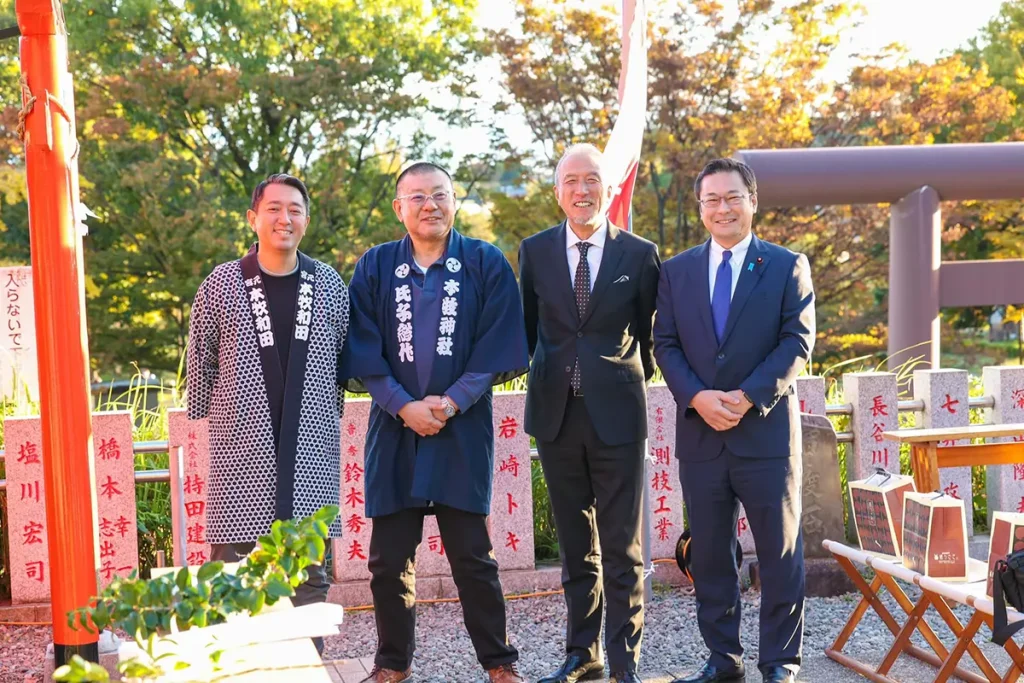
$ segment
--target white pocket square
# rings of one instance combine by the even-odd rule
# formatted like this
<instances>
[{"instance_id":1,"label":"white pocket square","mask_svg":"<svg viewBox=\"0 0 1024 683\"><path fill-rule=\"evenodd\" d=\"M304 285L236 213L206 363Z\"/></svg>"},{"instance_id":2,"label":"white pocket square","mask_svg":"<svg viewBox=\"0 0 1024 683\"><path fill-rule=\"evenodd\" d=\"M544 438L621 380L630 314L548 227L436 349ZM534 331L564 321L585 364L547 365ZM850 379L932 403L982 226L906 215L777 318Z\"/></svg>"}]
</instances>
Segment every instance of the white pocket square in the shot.
<instances>
[{"instance_id":1,"label":"white pocket square","mask_svg":"<svg viewBox=\"0 0 1024 683\"><path fill-rule=\"evenodd\" d=\"M621 283L628 282L629 280L629 276L627 275L623 275L621 276L613 282L616 283Z\"/></svg>"}]
</instances>

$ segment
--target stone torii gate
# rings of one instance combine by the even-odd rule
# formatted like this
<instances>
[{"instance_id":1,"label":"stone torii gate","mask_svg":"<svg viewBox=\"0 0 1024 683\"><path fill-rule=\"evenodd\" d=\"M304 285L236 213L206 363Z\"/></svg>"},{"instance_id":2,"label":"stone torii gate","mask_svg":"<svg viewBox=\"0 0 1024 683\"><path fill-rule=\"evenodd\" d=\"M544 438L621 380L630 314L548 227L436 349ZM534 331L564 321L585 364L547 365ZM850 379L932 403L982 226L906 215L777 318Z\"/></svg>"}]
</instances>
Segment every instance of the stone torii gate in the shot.
<instances>
[{"instance_id":1,"label":"stone torii gate","mask_svg":"<svg viewBox=\"0 0 1024 683\"><path fill-rule=\"evenodd\" d=\"M784 207L890 203L890 280L888 317L890 368L922 354L933 369L939 369L939 318L940 308L1016 304L1024 302L1024 259L983 261L941 261L941 201L1014 199L1024 197L1024 143L981 143L939 145L824 148L740 151L735 157L752 167L757 177L759 204L764 207Z\"/></svg>"}]
</instances>

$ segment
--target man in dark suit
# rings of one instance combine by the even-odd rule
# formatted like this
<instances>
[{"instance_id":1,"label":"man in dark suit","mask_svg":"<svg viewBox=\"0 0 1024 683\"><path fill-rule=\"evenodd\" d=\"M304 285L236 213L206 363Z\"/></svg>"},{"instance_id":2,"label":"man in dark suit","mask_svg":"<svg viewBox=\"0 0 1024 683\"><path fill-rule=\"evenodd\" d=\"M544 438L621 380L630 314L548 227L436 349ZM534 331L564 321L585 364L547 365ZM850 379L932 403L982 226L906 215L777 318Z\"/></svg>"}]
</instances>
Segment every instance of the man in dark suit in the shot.
<instances>
[{"instance_id":1,"label":"man in dark suit","mask_svg":"<svg viewBox=\"0 0 1024 683\"><path fill-rule=\"evenodd\" d=\"M652 324L661 261L654 244L610 224L605 215L614 189L602 172L602 153L593 145L575 145L566 150L556 169L555 195L568 220L524 240L519 251L520 281L531 361L524 428L536 438L559 537L563 584L568 611L566 659L561 667L538 683L564 683L604 677L600 637L603 604L607 601L605 644L613 682L635 683L643 625L643 567L641 543L641 509L644 480L644 446L647 430L645 382L654 375Z\"/></svg>"},{"instance_id":2,"label":"man in dark suit","mask_svg":"<svg viewBox=\"0 0 1024 683\"><path fill-rule=\"evenodd\" d=\"M757 204L755 175L748 166L730 159L717 159L706 166L694 183L703 222L712 237L706 242L667 261L661 273L654 333L656 360L678 405L676 448L690 532L698 624L711 656L700 673L673 683L707 683L745 680L739 632L741 603L734 554L736 548L738 505L742 502L756 544L762 585L759 666L765 683L793 682L800 665L803 630L804 576L801 532L801 430L794 383L810 357L815 331L814 297L807 257L754 237L750 229Z\"/></svg>"}]
</instances>

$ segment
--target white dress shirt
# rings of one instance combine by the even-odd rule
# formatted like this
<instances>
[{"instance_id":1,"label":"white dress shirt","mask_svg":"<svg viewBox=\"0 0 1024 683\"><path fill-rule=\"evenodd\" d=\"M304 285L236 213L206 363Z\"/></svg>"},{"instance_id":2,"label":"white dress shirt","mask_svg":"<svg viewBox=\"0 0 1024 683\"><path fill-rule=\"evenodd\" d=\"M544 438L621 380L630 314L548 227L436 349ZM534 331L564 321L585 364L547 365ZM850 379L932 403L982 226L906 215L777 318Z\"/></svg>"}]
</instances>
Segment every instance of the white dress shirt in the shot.
<instances>
[{"instance_id":1,"label":"white dress shirt","mask_svg":"<svg viewBox=\"0 0 1024 683\"><path fill-rule=\"evenodd\" d=\"M592 290L597 278L599 268L608 231L606 222L586 240L590 245L587 254L588 263L590 271L590 289ZM571 283L575 284L576 271L579 264L580 252L576 245L582 241L566 222L566 241L567 257Z\"/></svg>"},{"instance_id":2,"label":"white dress shirt","mask_svg":"<svg viewBox=\"0 0 1024 683\"><path fill-rule=\"evenodd\" d=\"M729 250L731 254L730 262L732 278L730 294L730 301L734 294L752 239L752 233L748 233L744 239ZM720 245L712 237L710 245L709 266L709 289L712 300L714 295L716 278L718 270L721 265L725 248Z\"/></svg>"}]
</instances>

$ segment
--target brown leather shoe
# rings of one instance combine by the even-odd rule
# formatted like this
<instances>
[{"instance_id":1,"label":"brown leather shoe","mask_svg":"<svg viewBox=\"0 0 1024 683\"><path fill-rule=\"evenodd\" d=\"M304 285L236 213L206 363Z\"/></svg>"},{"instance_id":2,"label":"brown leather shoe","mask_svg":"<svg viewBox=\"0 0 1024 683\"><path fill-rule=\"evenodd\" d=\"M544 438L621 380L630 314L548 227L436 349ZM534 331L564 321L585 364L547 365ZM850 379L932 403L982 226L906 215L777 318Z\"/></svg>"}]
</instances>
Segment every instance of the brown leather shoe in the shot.
<instances>
[{"instance_id":1,"label":"brown leather shoe","mask_svg":"<svg viewBox=\"0 0 1024 683\"><path fill-rule=\"evenodd\" d=\"M412 669L410 668L404 671L399 671L375 666L369 675L359 683L399 683L412 680Z\"/></svg>"},{"instance_id":2,"label":"brown leather shoe","mask_svg":"<svg viewBox=\"0 0 1024 683\"><path fill-rule=\"evenodd\" d=\"M509 663L496 668L487 670L490 683L526 683L526 679L520 675L516 663Z\"/></svg>"}]
</instances>

